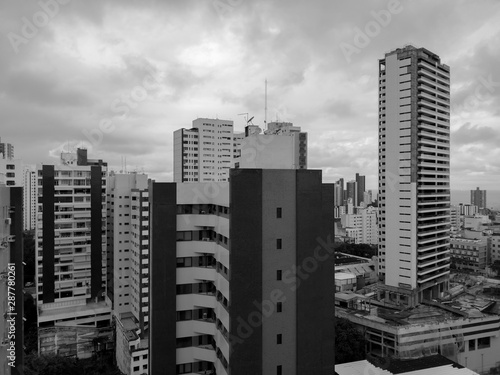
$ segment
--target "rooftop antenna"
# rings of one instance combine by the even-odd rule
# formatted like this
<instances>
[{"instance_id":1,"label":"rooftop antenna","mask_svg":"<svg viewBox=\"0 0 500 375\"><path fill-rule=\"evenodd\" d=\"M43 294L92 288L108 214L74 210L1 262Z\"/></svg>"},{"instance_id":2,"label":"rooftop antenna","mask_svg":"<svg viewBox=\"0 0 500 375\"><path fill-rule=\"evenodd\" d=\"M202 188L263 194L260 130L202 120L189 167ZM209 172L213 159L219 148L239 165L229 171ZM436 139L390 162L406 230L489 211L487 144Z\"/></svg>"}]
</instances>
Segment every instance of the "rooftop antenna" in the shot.
<instances>
[{"instance_id":1,"label":"rooftop antenna","mask_svg":"<svg viewBox=\"0 0 500 375\"><path fill-rule=\"evenodd\" d=\"M264 127L268 128L267 127L267 77L265 80L265 112Z\"/></svg>"},{"instance_id":2,"label":"rooftop antenna","mask_svg":"<svg viewBox=\"0 0 500 375\"><path fill-rule=\"evenodd\" d=\"M245 120L248 125L248 113L241 113L237 115L244 115L245 116Z\"/></svg>"}]
</instances>

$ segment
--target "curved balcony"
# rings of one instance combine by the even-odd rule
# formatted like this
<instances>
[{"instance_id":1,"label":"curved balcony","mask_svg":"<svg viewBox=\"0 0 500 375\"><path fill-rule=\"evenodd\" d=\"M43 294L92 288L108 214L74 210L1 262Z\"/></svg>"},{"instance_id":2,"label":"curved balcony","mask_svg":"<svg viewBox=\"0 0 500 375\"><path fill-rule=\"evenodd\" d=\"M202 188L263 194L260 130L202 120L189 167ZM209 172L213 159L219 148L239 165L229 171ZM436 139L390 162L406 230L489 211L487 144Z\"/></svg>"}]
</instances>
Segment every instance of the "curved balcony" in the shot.
<instances>
[{"instance_id":1,"label":"curved balcony","mask_svg":"<svg viewBox=\"0 0 500 375\"><path fill-rule=\"evenodd\" d=\"M217 215L211 214L177 214L177 230L179 231L188 230L192 229L196 227L214 227L218 224L219 218Z\"/></svg>"},{"instance_id":2,"label":"curved balcony","mask_svg":"<svg viewBox=\"0 0 500 375\"><path fill-rule=\"evenodd\" d=\"M211 345L202 345L204 346L192 347L180 348L176 349L176 357L178 363L188 363L198 361L202 361L215 362L216 357L216 353L214 349Z\"/></svg>"}]
</instances>

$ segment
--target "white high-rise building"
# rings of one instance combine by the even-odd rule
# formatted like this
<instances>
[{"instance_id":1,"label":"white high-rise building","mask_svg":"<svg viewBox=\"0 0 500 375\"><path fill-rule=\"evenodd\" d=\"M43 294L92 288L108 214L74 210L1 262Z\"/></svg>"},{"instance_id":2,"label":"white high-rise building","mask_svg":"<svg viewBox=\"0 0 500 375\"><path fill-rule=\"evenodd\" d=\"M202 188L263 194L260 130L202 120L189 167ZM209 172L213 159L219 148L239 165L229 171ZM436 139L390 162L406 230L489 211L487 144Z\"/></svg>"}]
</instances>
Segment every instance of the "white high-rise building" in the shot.
<instances>
[{"instance_id":1,"label":"white high-rise building","mask_svg":"<svg viewBox=\"0 0 500 375\"><path fill-rule=\"evenodd\" d=\"M37 167L38 192L36 236L37 266L36 273L37 293L39 354L56 354L86 358L95 355L96 351L113 346L113 336L111 328L111 306L106 299L106 183L107 165L101 160L87 160L87 150L78 149L77 153L62 153L60 165L41 165ZM98 348L91 342L94 335L98 335L102 343Z\"/></svg>"},{"instance_id":2,"label":"white high-rise building","mask_svg":"<svg viewBox=\"0 0 500 375\"><path fill-rule=\"evenodd\" d=\"M403 304L414 305L424 300L436 298L447 289L450 269L450 184L450 68L441 62L439 56L424 48L406 46L387 53L379 62L379 202L380 211L379 230L379 272L385 281L386 288Z\"/></svg>"},{"instance_id":3,"label":"white high-rise building","mask_svg":"<svg viewBox=\"0 0 500 375\"><path fill-rule=\"evenodd\" d=\"M37 195L37 188L36 171L34 167L28 165L24 165L23 172L23 213L23 230L34 230L36 227L36 217Z\"/></svg>"},{"instance_id":4,"label":"white high-rise building","mask_svg":"<svg viewBox=\"0 0 500 375\"><path fill-rule=\"evenodd\" d=\"M307 132L301 132L301 128L288 122L270 122L263 135L261 129L255 125L246 123L245 132L239 133L233 133L233 121L215 119L199 118L193 121L192 129L180 129L174 132L174 182L197 182L228 181L228 172L231 167L250 168L259 165L263 168L282 168L307 169ZM273 161L269 160L270 154L274 157ZM276 163L281 160L281 165Z\"/></svg>"},{"instance_id":5,"label":"white high-rise building","mask_svg":"<svg viewBox=\"0 0 500 375\"><path fill-rule=\"evenodd\" d=\"M140 375L148 373L148 366L149 284L148 280L149 258L149 215L148 192L148 176L144 174L131 173L127 174L116 174L111 172L108 178L108 198L107 217L108 235L107 244L108 250L107 273L108 296L112 304L116 330L116 361L120 370L127 375Z\"/></svg>"},{"instance_id":6,"label":"white high-rise building","mask_svg":"<svg viewBox=\"0 0 500 375\"><path fill-rule=\"evenodd\" d=\"M232 166L234 149L233 130L233 121L215 119L199 118L193 121L192 129L180 129L174 132L174 182L197 182L220 181L227 181L229 170Z\"/></svg>"},{"instance_id":7,"label":"white high-rise building","mask_svg":"<svg viewBox=\"0 0 500 375\"><path fill-rule=\"evenodd\" d=\"M377 209L373 207L362 209L358 209L357 214L345 214L341 216L341 221L342 225L346 230L355 240L355 244L371 244L376 245L378 241L377 213Z\"/></svg>"}]
</instances>

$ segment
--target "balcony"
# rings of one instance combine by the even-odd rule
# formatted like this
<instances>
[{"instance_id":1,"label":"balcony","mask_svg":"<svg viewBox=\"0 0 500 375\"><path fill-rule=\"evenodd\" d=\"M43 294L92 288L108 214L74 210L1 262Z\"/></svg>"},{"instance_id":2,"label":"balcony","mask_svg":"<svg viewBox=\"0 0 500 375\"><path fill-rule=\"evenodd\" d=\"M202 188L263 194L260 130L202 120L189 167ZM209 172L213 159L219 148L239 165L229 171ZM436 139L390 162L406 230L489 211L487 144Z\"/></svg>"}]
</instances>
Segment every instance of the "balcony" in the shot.
<instances>
[{"instance_id":1,"label":"balcony","mask_svg":"<svg viewBox=\"0 0 500 375\"><path fill-rule=\"evenodd\" d=\"M423 125L422 128L419 132L418 135L422 137L426 137L430 138L438 145L449 145L450 138L449 135L445 134L440 134L435 132L436 129L432 129L435 131L431 132L430 126L426 128L425 129ZM446 141L444 142L439 142L439 140ZM420 126L419 124L419 128L421 128Z\"/></svg>"},{"instance_id":2,"label":"balcony","mask_svg":"<svg viewBox=\"0 0 500 375\"><path fill-rule=\"evenodd\" d=\"M417 212L419 214L432 213L436 212L440 212L449 211L450 209L450 207L433 207L431 208L426 208L418 209Z\"/></svg>"},{"instance_id":3,"label":"balcony","mask_svg":"<svg viewBox=\"0 0 500 375\"><path fill-rule=\"evenodd\" d=\"M431 71L423 69L419 69L418 73L422 78L426 78L432 82L434 82L442 88L447 88L449 92L450 89L449 86L449 80L444 79L441 77L437 76L437 75L433 69Z\"/></svg>"},{"instance_id":4,"label":"balcony","mask_svg":"<svg viewBox=\"0 0 500 375\"><path fill-rule=\"evenodd\" d=\"M420 261L427 259L431 257L439 256L445 254L449 254L450 252L451 251L447 248L448 244L444 243L440 244L434 245L418 248L418 253L417 260ZM429 252L425 254L422 254L428 251L433 249L438 251ZM443 247L446 249L442 250L439 249Z\"/></svg>"},{"instance_id":5,"label":"balcony","mask_svg":"<svg viewBox=\"0 0 500 375\"><path fill-rule=\"evenodd\" d=\"M419 60L417 64L418 64L419 67L425 67L431 70L448 78L449 80L450 76L450 73L443 68L439 66L435 66L430 64L424 60Z\"/></svg>"},{"instance_id":6,"label":"balcony","mask_svg":"<svg viewBox=\"0 0 500 375\"><path fill-rule=\"evenodd\" d=\"M209 214L177 214L177 230L188 230L194 227L212 227L212 228L216 226L219 220L217 215Z\"/></svg>"},{"instance_id":7,"label":"balcony","mask_svg":"<svg viewBox=\"0 0 500 375\"><path fill-rule=\"evenodd\" d=\"M448 264L450 261L450 256L447 256L443 258L429 260L425 262L419 262L417 265L418 268L425 268L433 264L434 264L446 261Z\"/></svg>"},{"instance_id":8,"label":"balcony","mask_svg":"<svg viewBox=\"0 0 500 375\"><path fill-rule=\"evenodd\" d=\"M416 80L420 83L424 83L434 88L443 90L444 92L437 90L440 94L441 92L443 96L449 95L450 89L451 88L446 86L440 81L433 81L432 79L425 77L427 76L420 75Z\"/></svg>"},{"instance_id":9,"label":"balcony","mask_svg":"<svg viewBox=\"0 0 500 375\"><path fill-rule=\"evenodd\" d=\"M419 113L418 117L416 118L422 123L426 123L424 122L431 123L427 125L434 126L438 126L439 131L445 132L449 133L449 129L450 125L449 121L444 121L436 118L432 116L428 116L427 114L423 113Z\"/></svg>"},{"instance_id":10,"label":"balcony","mask_svg":"<svg viewBox=\"0 0 500 375\"><path fill-rule=\"evenodd\" d=\"M430 281L434 279L436 279L450 273L449 266L449 264L446 265L441 267L440 266L440 271L435 273L431 275L428 275L427 278L418 278L417 283L419 284L423 284Z\"/></svg>"},{"instance_id":11,"label":"balcony","mask_svg":"<svg viewBox=\"0 0 500 375\"><path fill-rule=\"evenodd\" d=\"M417 241L417 244L420 245L430 244L431 243L443 240L446 240L450 238L450 235L448 234L446 235L440 235L442 236L437 235L430 237L423 238ZM447 231L448 233L450 232L448 231ZM435 245L437 244L432 244Z\"/></svg>"},{"instance_id":12,"label":"balcony","mask_svg":"<svg viewBox=\"0 0 500 375\"><path fill-rule=\"evenodd\" d=\"M438 97L436 93L431 89L427 90L427 88L422 88L422 90L418 92L418 97L428 99L426 100L434 101L437 103L441 104L448 107L449 109L450 104L449 100L442 99ZM425 91L433 92L433 94L430 94Z\"/></svg>"}]
</instances>

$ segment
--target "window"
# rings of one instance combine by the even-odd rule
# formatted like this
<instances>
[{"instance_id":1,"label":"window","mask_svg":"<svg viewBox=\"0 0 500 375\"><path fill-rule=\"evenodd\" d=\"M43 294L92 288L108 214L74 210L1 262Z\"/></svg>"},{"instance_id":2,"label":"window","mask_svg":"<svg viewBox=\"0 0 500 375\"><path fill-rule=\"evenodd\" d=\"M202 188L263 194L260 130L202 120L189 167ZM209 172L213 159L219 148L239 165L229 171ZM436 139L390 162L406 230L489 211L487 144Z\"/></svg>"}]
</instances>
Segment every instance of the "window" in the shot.
<instances>
[{"instance_id":1,"label":"window","mask_svg":"<svg viewBox=\"0 0 500 375\"><path fill-rule=\"evenodd\" d=\"M277 375L282 375L282 365L278 365L277 368Z\"/></svg>"},{"instance_id":2,"label":"window","mask_svg":"<svg viewBox=\"0 0 500 375\"><path fill-rule=\"evenodd\" d=\"M278 249L282 249L282 239L277 239L276 242L276 248Z\"/></svg>"},{"instance_id":3,"label":"window","mask_svg":"<svg viewBox=\"0 0 500 375\"><path fill-rule=\"evenodd\" d=\"M282 208L280 207L277 208L276 217L278 218L282 218Z\"/></svg>"},{"instance_id":4,"label":"window","mask_svg":"<svg viewBox=\"0 0 500 375\"><path fill-rule=\"evenodd\" d=\"M282 344L282 334L278 334L277 337L277 343L278 345Z\"/></svg>"},{"instance_id":5,"label":"window","mask_svg":"<svg viewBox=\"0 0 500 375\"><path fill-rule=\"evenodd\" d=\"M277 311L278 313L282 312L282 302L278 302L277 305Z\"/></svg>"},{"instance_id":6,"label":"window","mask_svg":"<svg viewBox=\"0 0 500 375\"><path fill-rule=\"evenodd\" d=\"M475 349L475 339L471 339L473 340L469 340L469 351L474 351Z\"/></svg>"},{"instance_id":7,"label":"window","mask_svg":"<svg viewBox=\"0 0 500 375\"><path fill-rule=\"evenodd\" d=\"M282 280L282 272L281 270L277 270L277 280Z\"/></svg>"},{"instance_id":8,"label":"window","mask_svg":"<svg viewBox=\"0 0 500 375\"><path fill-rule=\"evenodd\" d=\"M486 337L482 338L478 338L477 343L477 348L480 349L489 348L490 346L490 337Z\"/></svg>"}]
</instances>

